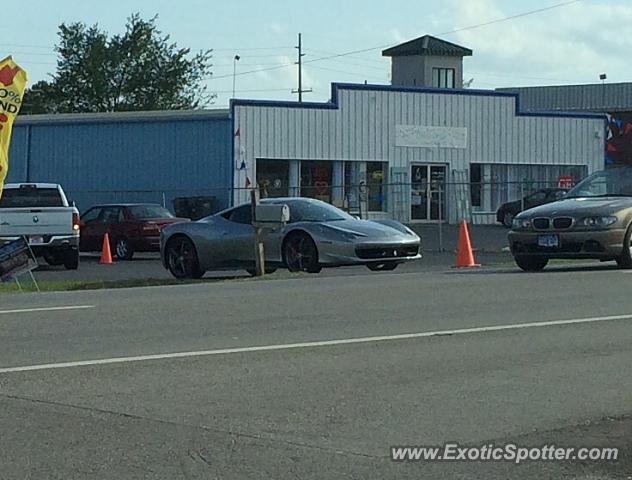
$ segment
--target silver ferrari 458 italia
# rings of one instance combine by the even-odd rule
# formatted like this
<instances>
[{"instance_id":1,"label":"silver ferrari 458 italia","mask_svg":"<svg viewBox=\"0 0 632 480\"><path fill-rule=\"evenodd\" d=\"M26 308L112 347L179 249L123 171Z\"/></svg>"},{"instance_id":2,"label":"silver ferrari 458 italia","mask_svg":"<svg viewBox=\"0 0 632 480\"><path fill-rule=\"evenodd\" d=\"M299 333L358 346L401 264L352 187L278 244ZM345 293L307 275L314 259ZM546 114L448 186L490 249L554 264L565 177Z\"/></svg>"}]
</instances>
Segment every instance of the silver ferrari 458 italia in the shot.
<instances>
[{"instance_id":1,"label":"silver ferrari 458 italia","mask_svg":"<svg viewBox=\"0 0 632 480\"><path fill-rule=\"evenodd\" d=\"M278 268L286 268L293 272L303 271L317 274L323 267L363 265L374 271L393 270L401 263L420 258L420 239L412 230L400 223L392 220L361 220L325 202L307 198L273 198L261 200L261 203L286 204L290 211L290 221L284 226L265 231L263 239L267 274ZM252 209L250 204L242 204L197 221L169 225L161 231L161 255L164 266L177 278L201 278L206 271L244 269L253 275L255 266L254 228L252 224Z\"/></svg>"}]
</instances>

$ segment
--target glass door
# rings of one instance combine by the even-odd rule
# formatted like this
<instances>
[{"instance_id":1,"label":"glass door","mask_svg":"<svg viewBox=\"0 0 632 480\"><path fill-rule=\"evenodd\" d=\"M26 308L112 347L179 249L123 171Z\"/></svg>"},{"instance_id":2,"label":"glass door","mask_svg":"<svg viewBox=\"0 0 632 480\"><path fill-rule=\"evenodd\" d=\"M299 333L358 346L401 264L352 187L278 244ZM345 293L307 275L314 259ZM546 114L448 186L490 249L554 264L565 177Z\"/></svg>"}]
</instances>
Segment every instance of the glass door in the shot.
<instances>
[{"instance_id":1,"label":"glass door","mask_svg":"<svg viewBox=\"0 0 632 480\"><path fill-rule=\"evenodd\" d=\"M411 220L429 220L428 209L428 165L411 165Z\"/></svg>"},{"instance_id":2,"label":"glass door","mask_svg":"<svg viewBox=\"0 0 632 480\"><path fill-rule=\"evenodd\" d=\"M446 219L445 204L445 191L446 167L442 165L429 165L430 173L429 206L429 219L435 221L442 221Z\"/></svg>"},{"instance_id":3,"label":"glass door","mask_svg":"<svg viewBox=\"0 0 632 480\"><path fill-rule=\"evenodd\" d=\"M411 169L411 221L441 221L445 220L445 191L446 169L446 165L412 164Z\"/></svg>"}]
</instances>

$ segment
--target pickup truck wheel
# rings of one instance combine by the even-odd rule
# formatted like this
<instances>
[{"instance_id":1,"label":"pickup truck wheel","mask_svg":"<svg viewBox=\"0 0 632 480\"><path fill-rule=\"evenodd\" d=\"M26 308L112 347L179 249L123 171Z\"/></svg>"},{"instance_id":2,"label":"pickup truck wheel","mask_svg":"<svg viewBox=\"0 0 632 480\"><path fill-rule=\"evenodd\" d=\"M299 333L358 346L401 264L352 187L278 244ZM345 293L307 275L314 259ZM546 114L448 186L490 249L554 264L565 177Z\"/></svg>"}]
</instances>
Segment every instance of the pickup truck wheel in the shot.
<instances>
[{"instance_id":1,"label":"pickup truck wheel","mask_svg":"<svg viewBox=\"0 0 632 480\"><path fill-rule=\"evenodd\" d=\"M63 261L64 265L67 270L77 270L79 265L79 250L68 250L64 255Z\"/></svg>"},{"instance_id":2,"label":"pickup truck wheel","mask_svg":"<svg viewBox=\"0 0 632 480\"><path fill-rule=\"evenodd\" d=\"M54 254L50 253L48 253L44 255L44 259L48 265L53 266L58 266L63 264L64 262L64 256L58 253Z\"/></svg>"},{"instance_id":3,"label":"pickup truck wheel","mask_svg":"<svg viewBox=\"0 0 632 480\"><path fill-rule=\"evenodd\" d=\"M128 239L124 238L118 238L115 243L115 253L118 259L123 260L131 260L134 254L134 250Z\"/></svg>"}]
</instances>

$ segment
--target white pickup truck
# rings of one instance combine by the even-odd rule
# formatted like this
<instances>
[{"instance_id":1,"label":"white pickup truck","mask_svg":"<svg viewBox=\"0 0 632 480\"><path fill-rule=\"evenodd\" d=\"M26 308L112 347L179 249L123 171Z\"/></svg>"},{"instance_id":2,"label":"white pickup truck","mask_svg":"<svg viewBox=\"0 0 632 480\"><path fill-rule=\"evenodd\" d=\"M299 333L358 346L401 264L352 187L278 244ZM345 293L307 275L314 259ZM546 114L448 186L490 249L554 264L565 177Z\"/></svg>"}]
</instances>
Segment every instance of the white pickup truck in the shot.
<instances>
[{"instance_id":1,"label":"white pickup truck","mask_svg":"<svg viewBox=\"0 0 632 480\"><path fill-rule=\"evenodd\" d=\"M0 200L0 244L25 236L28 240L30 246L36 256L43 257L49 265L64 265L66 269L73 270L78 268L79 258L80 220L79 213L76 207L70 205L60 185L47 183L26 183L22 184L6 184Z\"/></svg>"}]
</instances>

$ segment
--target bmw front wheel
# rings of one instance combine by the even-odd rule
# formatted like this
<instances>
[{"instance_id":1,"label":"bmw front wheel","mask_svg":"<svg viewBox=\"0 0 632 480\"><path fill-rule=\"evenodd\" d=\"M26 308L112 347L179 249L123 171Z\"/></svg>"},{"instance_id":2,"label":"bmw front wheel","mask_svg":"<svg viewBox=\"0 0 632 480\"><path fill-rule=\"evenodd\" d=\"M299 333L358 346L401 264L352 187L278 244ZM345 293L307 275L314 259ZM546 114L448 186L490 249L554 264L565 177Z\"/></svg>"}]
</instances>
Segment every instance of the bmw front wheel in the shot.
<instances>
[{"instance_id":1,"label":"bmw front wheel","mask_svg":"<svg viewBox=\"0 0 632 480\"><path fill-rule=\"evenodd\" d=\"M549 259L545 257L534 256L524 255L516 255L514 259L518 267L527 272L533 272L540 271L545 268L549 261Z\"/></svg>"}]
</instances>

